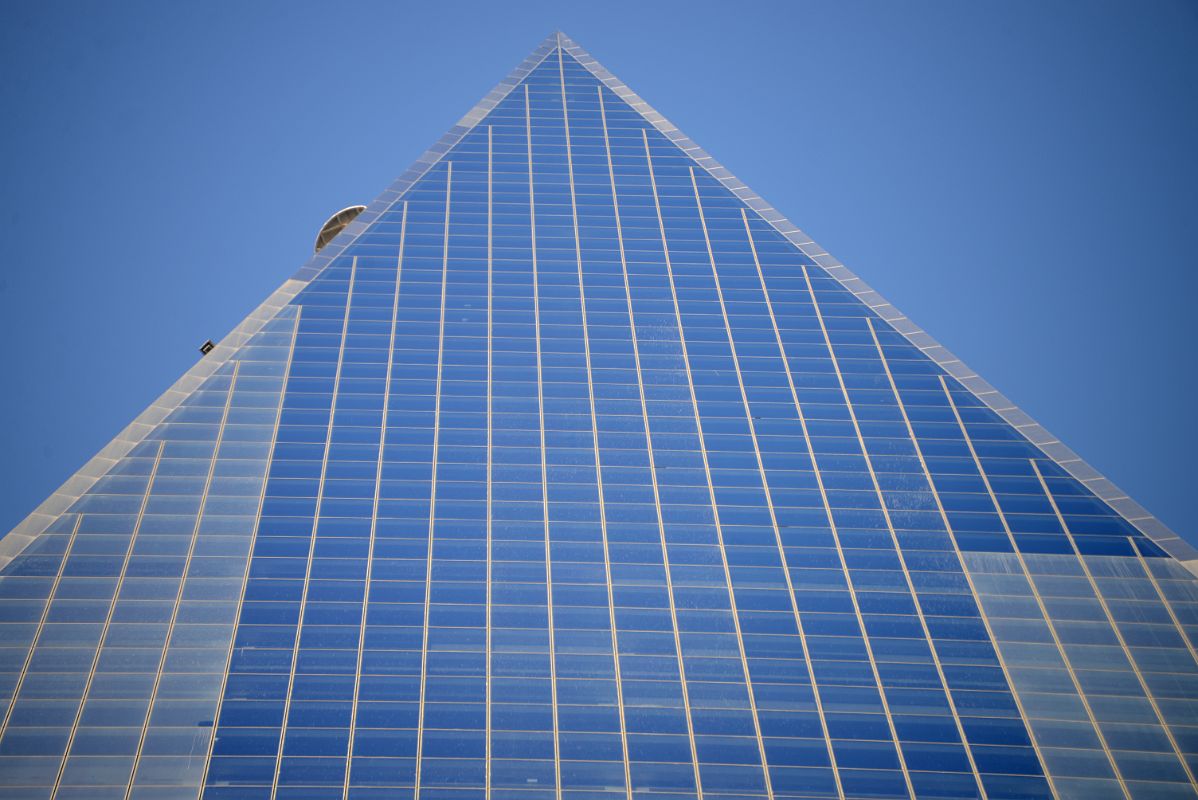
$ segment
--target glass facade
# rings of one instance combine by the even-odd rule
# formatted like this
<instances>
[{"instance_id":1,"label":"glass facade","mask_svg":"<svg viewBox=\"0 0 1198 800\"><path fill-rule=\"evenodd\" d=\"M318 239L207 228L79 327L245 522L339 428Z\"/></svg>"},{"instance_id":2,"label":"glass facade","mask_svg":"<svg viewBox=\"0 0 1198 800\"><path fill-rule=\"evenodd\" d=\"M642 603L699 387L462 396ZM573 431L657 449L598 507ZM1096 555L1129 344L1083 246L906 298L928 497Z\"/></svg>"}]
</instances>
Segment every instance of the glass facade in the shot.
<instances>
[{"instance_id":1,"label":"glass facade","mask_svg":"<svg viewBox=\"0 0 1198 800\"><path fill-rule=\"evenodd\" d=\"M100 476L74 495L0 571L0 796L13 799L260 800L756 800L760 798L1193 798L1198 761L1198 584L1180 540L1160 536L1030 435L838 271L568 39L557 34L289 284L289 295L174 399L159 421L137 428Z\"/></svg>"}]
</instances>

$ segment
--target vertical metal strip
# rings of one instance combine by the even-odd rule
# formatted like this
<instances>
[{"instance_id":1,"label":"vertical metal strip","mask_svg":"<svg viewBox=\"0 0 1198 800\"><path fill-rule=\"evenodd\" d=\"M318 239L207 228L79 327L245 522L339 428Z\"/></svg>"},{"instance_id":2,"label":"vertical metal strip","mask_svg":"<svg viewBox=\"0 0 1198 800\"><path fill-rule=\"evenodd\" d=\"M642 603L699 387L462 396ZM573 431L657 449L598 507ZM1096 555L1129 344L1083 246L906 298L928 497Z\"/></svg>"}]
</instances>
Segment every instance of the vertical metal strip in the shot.
<instances>
[{"instance_id":1,"label":"vertical metal strip","mask_svg":"<svg viewBox=\"0 0 1198 800\"><path fill-rule=\"evenodd\" d=\"M669 554L661 508L660 493L640 357L640 347L636 329L621 217L602 87L597 87L604 137L605 151L615 216L622 275L637 378L638 395L649 463L649 469L656 513L656 521L662 554L672 629L692 762L697 798L703 800L704 795L694 734L693 717L690 705L685 666L682 654L681 639L673 588Z\"/></svg>"},{"instance_id":2,"label":"vertical metal strip","mask_svg":"<svg viewBox=\"0 0 1198 800\"><path fill-rule=\"evenodd\" d=\"M570 190L575 252L578 275L583 341L587 377L588 397L600 519L600 528L603 550L609 621L611 628L613 662L626 794L627 800L632 800L632 788L629 762L626 717L623 696L623 686L619 654L617 626L607 525L607 509L605 503L598 426L592 368L592 360L588 328L587 307L577 203L572 145L562 53L559 47L558 54L560 83Z\"/></svg>"},{"instance_id":3,"label":"vertical metal strip","mask_svg":"<svg viewBox=\"0 0 1198 800\"><path fill-rule=\"evenodd\" d=\"M493 502L493 392L494 378L493 345L494 285L493 243L494 238L493 153L493 126L487 126L487 316L486 357L487 361L486 436L486 519L485 654L485 757L484 800L490 800L492 789L491 770L492 748L492 659L493 637L492 610L493 586L493 524L492 520Z\"/></svg>"},{"instance_id":4,"label":"vertical metal strip","mask_svg":"<svg viewBox=\"0 0 1198 800\"><path fill-rule=\"evenodd\" d=\"M653 455L653 435L649 425L648 407L645 401L645 381L641 379L640 353L637 352L636 378L641 390L641 412L645 418L645 435L649 448L649 460L653 473L653 499L658 505L658 531L661 536L661 556L664 560L666 571L666 589L670 594L670 612L673 622L675 644L678 649L678 671L682 678L683 700L686 706L686 731L690 738L691 754L695 761L695 782L698 795L702 800L703 792L698 759L698 748L695 743L695 727L690 708L690 691L686 685L686 674L682 651L682 638L679 634L677 611L674 607L673 588L673 579L670 574L670 545L666 540L666 528L661 513L661 498L658 490L657 469ZM653 159L649 151L649 136L642 127L641 140L645 148L645 161L653 191L653 205L657 212L658 226L661 236L661 253L665 261L666 271L671 273L671 295L673 295L673 279L670 264L670 250L666 245L666 230L661 218L661 206L658 196L657 178L653 177ZM633 340L636 345L636 323L633 319L633 296L629 290L628 301L629 326L633 330ZM678 342L685 352L682 330L682 321L678 320ZM686 382L690 383L690 365L686 370ZM625 281L627 281L627 268L625 268ZM727 598L732 602L731 591ZM611 184L615 187L615 177ZM742 650L742 663L745 656Z\"/></svg>"},{"instance_id":5,"label":"vertical metal strip","mask_svg":"<svg viewBox=\"0 0 1198 800\"><path fill-rule=\"evenodd\" d=\"M668 280L686 376L690 401L717 539L717 543L727 591L744 681L746 688L767 796L773 799L773 788L762 735L754 685L750 674L733 583L725 545L724 532L714 486L693 379L691 361L686 339L664 222L653 164L646 132L642 130L646 159L649 165L650 182L657 214ZM709 259L714 275L715 263L692 166L690 177ZM735 353L725 311L724 319L730 350L735 364ZM717 295L722 311L724 306L722 291L716 276ZM739 366L736 374L740 382Z\"/></svg>"},{"instance_id":6,"label":"vertical metal strip","mask_svg":"<svg viewBox=\"0 0 1198 800\"><path fill-rule=\"evenodd\" d=\"M444 361L444 349L449 250L449 241L453 160L446 159L447 168L443 231L442 279L441 283L437 362L435 383L434 424L431 464L430 501L428 533L428 548L426 558L426 580L423 617L422 644L414 787L414 800L419 800L421 789L421 775L425 726L425 701L428 672L428 653L433 563L434 557L436 510L438 453L442 399L442 381Z\"/></svg>"},{"instance_id":7,"label":"vertical metal strip","mask_svg":"<svg viewBox=\"0 0 1198 800\"><path fill-rule=\"evenodd\" d=\"M343 800L348 800L350 790L365 644L371 593L378 517L386 443L398 315L406 235L408 203L402 202L400 238L398 249L396 283L394 291L383 395L379 444L374 485L362 605L358 635L354 677L354 682L346 751L346 764L342 794Z\"/></svg>"},{"instance_id":8,"label":"vertical metal strip","mask_svg":"<svg viewBox=\"0 0 1198 800\"><path fill-rule=\"evenodd\" d=\"M356 279L357 256L352 261L337 359L330 405L329 417L323 451L304 577L290 666L270 796L271 800L276 800L288 726L293 698L294 685L299 655L312 570L315 554L316 542L336 415L340 384Z\"/></svg>"},{"instance_id":9,"label":"vertical metal strip","mask_svg":"<svg viewBox=\"0 0 1198 800\"><path fill-rule=\"evenodd\" d=\"M562 797L561 781L559 721L557 702L555 630L553 596L553 585L547 467L543 385L543 359L541 337L538 250L536 227L536 218L530 100L528 83L524 83L524 91L526 132L529 169L529 210L531 230L531 265L533 281L534 328L537 366L537 397L539 424L541 487L547 592L549 663L553 730L556 798Z\"/></svg>"},{"instance_id":10,"label":"vertical metal strip","mask_svg":"<svg viewBox=\"0 0 1198 800\"><path fill-rule=\"evenodd\" d=\"M157 664L146 713L134 752L134 763L124 795L125 800L130 800L136 780L141 757L162 678L193 558L196 549L209 495L221 449L239 375L240 361L234 361L230 382L218 429L212 456L201 495L195 523L190 538L183 569L173 603L161 654Z\"/></svg>"},{"instance_id":11,"label":"vertical metal strip","mask_svg":"<svg viewBox=\"0 0 1198 800\"><path fill-rule=\"evenodd\" d=\"M799 610L789 563L776 518L772 495L757 439L755 422L749 407L743 381L740 377L740 364L733 347L733 354L741 386L741 393L754 442L758 467L769 505L769 511L792 609L812 684L814 700L838 795L843 800L845 795L840 776L812 659L809 651L804 627ZM774 334L780 362L784 369L794 404L800 417L801 426L811 459L813 471L818 475L819 471L810 444L792 376L790 372L785 349L745 210L741 208L741 214L763 297ZM716 280L719 287L718 275Z\"/></svg>"}]
</instances>

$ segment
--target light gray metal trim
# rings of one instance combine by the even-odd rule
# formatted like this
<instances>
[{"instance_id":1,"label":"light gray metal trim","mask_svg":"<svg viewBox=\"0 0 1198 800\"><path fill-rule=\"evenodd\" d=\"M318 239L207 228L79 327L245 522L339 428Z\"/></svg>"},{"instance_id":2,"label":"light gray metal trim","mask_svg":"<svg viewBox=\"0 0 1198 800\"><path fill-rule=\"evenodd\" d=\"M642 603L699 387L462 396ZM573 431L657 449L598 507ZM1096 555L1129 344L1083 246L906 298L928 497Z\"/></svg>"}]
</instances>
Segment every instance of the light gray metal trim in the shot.
<instances>
[{"instance_id":1,"label":"light gray metal trim","mask_svg":"<svg viewBox=\"0 0 1198 800\"><path fill-rule=\"evenodd\" d=\"M364 232L368 225L395 205L405 192L437 163L543 60L558 48L558 33L549 36L519 65L455 124L450 130L421 156L352 222L275 291L111 441L6 535L0 538L0 569L21 552L56 519L89 490L113 465L127 454L205 380L230 360L234 353L297 295L301 290Z\"/></svg>"},{"instance_id":2,"label":"light gray metal trim","mask_svg":"<svg viewBox=\"0 0 1198 800\"><path fill-rule=\"evenodd\" d=\"M560 32L556 36L558 45L635 110L650 124L815 262L991 409L1020 432L1034 445L1160 547L1198 575L1198 550L1180 537L1088 464L907 317L719 163L566 35Z\"/></svg>"}]
</instances>

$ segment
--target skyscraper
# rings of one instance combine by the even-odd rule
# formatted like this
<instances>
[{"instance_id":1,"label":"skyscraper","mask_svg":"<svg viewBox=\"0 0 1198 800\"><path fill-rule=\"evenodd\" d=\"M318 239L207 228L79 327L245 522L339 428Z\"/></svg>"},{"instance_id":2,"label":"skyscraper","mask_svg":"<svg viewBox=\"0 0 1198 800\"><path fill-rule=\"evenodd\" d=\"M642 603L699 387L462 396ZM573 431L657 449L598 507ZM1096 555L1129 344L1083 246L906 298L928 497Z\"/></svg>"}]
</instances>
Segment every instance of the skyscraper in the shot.
<instances>
[{"instance_id":1,"label":"skyscraper","mask_svg":"<svg viewBox=\"0 0 1198 800\"><path fill-rule=\"evenodd\" d=\"M566 37L555 33L365 211L346 210L312 259L0 544L0 672L5 699L0 740L0 797L105 799L742 800L761 798L1172 798L1198 795L1198 554L994 391L738 181Z\"/></svg>"}]
</instances>

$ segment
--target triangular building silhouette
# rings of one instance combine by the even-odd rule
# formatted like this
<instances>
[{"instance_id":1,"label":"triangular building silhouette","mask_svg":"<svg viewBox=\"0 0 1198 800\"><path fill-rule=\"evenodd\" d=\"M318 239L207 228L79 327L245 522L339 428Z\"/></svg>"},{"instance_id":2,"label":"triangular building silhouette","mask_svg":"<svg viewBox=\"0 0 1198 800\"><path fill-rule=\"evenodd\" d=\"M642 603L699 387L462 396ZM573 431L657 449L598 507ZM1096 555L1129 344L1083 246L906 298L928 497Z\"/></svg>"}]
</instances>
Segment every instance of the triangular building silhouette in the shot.
<instances>
[{"instance_id":1,"label":"triangular building silhouette","mask_svg":"<svg viewBox=\"0 0 1198 800\"><path fill-rule=\"evenodd\" d=\"M563 35L553 34L396 182L353 220L247 319L0 544L1 797L28 800L324 800L737 800L819 798L1195 798L1198 736L1198 554L913 325Z\"/></svg>"}]
</instances>

